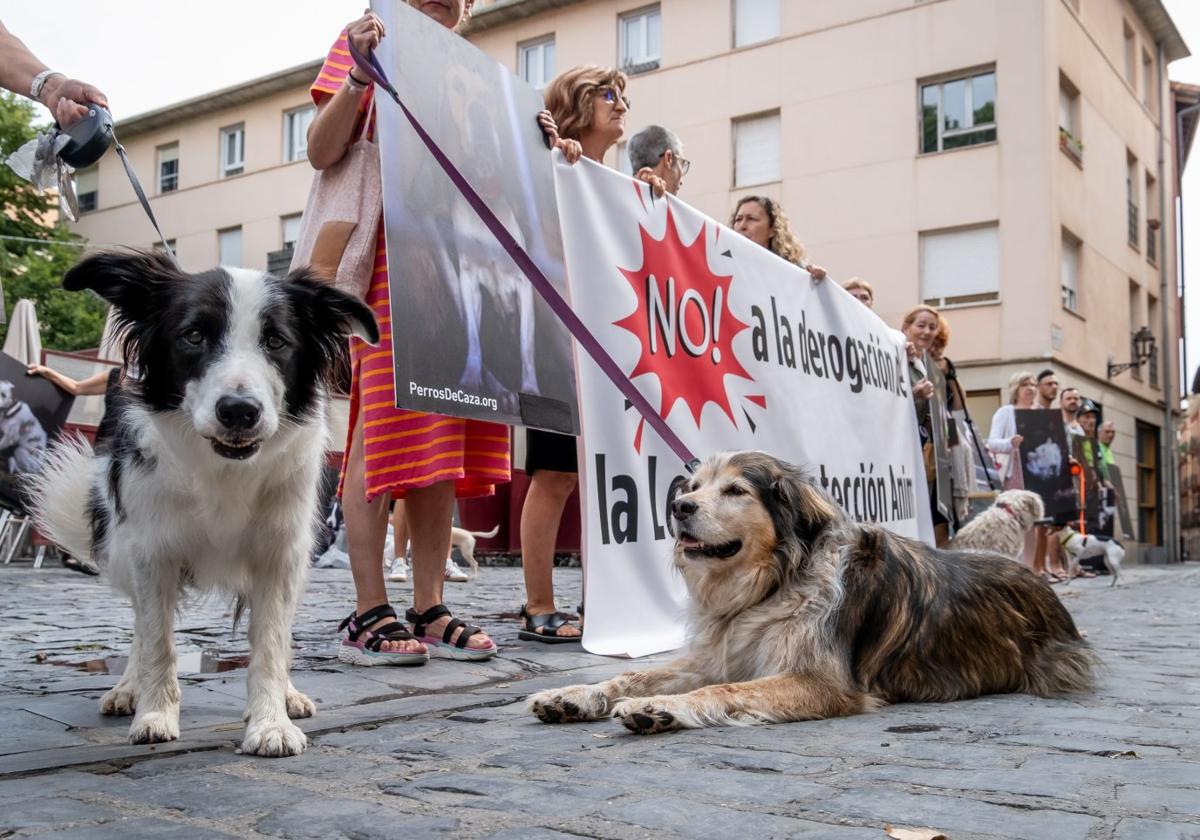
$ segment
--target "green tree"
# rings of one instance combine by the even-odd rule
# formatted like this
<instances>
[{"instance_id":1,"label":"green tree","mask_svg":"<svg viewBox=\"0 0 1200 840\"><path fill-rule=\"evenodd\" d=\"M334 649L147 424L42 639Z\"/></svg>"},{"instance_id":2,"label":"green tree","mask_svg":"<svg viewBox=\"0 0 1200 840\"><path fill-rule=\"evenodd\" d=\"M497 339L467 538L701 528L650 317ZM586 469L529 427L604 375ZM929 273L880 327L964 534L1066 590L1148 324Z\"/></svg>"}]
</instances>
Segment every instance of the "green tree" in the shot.
<instances>
[{"instance_id":1,"label":"green tree","mask_svg":"<svg viewBox=\"0 0 1200 840\"><path fill-rule=\"evenodd\" d=\"M36 135L34 105L26 99L4 92L0 97L0 201L4 205L0 217L0 281L3 285L5 309L8 317L18 299L28 298L35 302L43 346L61 350L74 350L98 346L105 317L105 304L93 294L65 292L61 287L61 278L82 253L85 240L55 221L57 200L53 195L40 194L2 162L9 154ZM0 326L0 345L7 334L7 323Z\"/></svg>"}]
</instances>

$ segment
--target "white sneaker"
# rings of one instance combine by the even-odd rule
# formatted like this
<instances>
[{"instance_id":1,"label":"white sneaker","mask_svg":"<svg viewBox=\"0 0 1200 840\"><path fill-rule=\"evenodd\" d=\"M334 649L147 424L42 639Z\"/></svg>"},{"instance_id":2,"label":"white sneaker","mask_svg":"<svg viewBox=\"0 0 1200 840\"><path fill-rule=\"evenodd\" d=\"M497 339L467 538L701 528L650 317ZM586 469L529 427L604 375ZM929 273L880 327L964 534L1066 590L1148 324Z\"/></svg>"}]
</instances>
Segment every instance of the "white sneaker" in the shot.
<instances>
[{"instance_id":1,"label":"white sneaker","mask_svg":"<svg viewBox=\"0 0 1200 840\"><path fill-rule=\"evenodd\" d=\"M406 559L402 556L398 556L393 559L388 567L386 575L388 581L397 582L407 582L409 574L409 568Z\"/></svg>"},{"instance_id":2,"label":"white sneaker","mask_svg":"<svg viewBox=\"0 0 1200 840\"><path fill-rule=\"evenodd\" d=\"M452 556L447 556L444 574L444 580L451 582L465 582L469 580L468 574L461 569L454 561Z\"/></svg>"}]
</instances>

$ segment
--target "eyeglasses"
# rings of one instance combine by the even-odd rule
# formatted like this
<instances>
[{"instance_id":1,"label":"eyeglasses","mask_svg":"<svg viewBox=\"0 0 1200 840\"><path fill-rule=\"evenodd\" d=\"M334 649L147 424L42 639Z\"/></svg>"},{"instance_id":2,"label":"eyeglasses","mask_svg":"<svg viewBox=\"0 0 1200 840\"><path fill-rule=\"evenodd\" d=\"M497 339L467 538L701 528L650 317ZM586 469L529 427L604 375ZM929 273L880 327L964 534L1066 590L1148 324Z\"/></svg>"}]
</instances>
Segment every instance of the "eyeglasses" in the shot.
<instances>
[{"instance_id":1,"label":"eyeglasses","mask_svg":"<svg viewBox=\"0 0 1200 840\"><path fill-rule=\"evenodd\" d=\"M691 163L690 160L684 158L678 154L674 154L675 159L679 164L681 171L681 176L686 176L689 172ZM660 159L666 154L668 150L664 150L660 155Z\"/></svg>"},{"instance_id":2,"label":"eyeglasses","mask_svg":"<svg viewBox=\"0 0 1200 840\"><path fill-rule=\"evenodd\" d=\"M598 88L597 94L602 95L608 104L613 105L619 100L623 103L626 110L631 110L631 102L629 98L610 86Z\"/></svg>"}]
</instances>

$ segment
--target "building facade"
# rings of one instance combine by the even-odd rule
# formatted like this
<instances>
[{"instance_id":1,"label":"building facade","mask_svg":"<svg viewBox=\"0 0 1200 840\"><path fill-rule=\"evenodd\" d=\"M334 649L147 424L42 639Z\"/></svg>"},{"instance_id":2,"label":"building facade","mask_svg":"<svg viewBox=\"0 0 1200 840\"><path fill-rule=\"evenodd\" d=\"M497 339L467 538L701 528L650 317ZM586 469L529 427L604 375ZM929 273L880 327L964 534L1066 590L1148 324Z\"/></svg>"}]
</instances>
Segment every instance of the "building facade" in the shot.
<instances>
[{"instance_id":1,"label":"building facade","mask_svg":"<svg viewBox=\"0 0 1200 840\"><path fill-rule=\"evenodd\" d=\"M910 307L923 300L941 307L953 329L948 354L957 364L977 422L984 432L1013 372L1049 367L1100 405L1119 431L1114 445L1144 560L1162 557L1176 523L1173 431L1168 408L1177 404L1177 306L1174 143L1166 65L1188 51L1159 0L659 0L496 0L478 3L465 33L475 44L535 86L580 63L622 66L629 73L630 133L654 122L675 130L692 165L679 197L722 221L740 196L760 193L781 201L810 254L836 281L858 275L875 285L878 314L895 326ZM225 260L259 268L292 237L312 174L297 147L317 63L121 122L117 129L143 178L150 179L157 213L185 266L198 268ZM97 187L94 208L76 226L93 241L149 245L153 237L112 157L80 181ZM1155 336L1156 352L1147 365L1109 377L1109 362L1131 362L1131 337L1145 326ZM627 168L618 147L609 163Z\"/></svg>"}]
</instances>

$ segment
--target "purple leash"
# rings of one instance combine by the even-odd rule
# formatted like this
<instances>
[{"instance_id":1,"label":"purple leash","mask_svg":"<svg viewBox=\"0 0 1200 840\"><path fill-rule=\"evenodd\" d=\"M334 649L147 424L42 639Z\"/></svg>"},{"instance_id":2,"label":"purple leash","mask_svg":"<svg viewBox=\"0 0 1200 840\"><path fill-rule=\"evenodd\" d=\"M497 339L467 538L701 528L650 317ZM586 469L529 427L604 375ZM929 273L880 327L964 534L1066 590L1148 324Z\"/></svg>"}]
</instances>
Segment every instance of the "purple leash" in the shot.
<instances>
[{"instance_id":1,"label":"purple leash","mask_svg":"<svg viewBox=\"0 0 1200 840\"><path fill-rule=\"evenodd\" d=\"M461 173L429 135L402 101L372 52L364 56L347 38L348 49L358 68L387 93L400 108L431 154L493 235L554 313L564 324L578 343L686 466L693 473L700 462L633 384L520 245L515 240Z\"/></svg>"}]
</instances>

